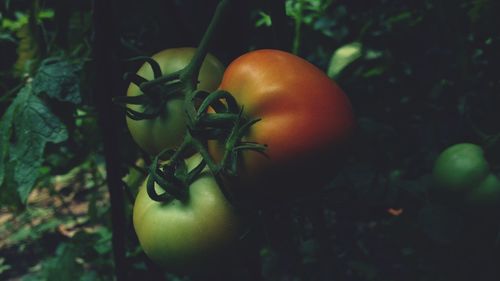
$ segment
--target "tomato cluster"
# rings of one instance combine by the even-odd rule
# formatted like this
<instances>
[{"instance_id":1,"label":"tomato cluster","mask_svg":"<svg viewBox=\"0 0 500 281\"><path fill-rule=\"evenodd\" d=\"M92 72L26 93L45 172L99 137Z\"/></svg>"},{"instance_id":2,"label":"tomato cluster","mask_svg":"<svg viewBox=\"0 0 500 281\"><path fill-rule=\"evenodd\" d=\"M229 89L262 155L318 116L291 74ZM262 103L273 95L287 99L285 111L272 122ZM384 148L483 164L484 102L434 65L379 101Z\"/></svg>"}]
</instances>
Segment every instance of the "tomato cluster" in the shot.
<instances>
[{"instance_id":1,"label":"tomato cluster","mask_svg":"<svg viewBox=\"0 0 500 281\"><path fill-rule=\"evenodd\" d=\"M462 201L470 206L491 207L500 204L500 181L490 170L490 166L485 158L483 149L478 145L470 143L460 143L451 146L442 151L436 160L434 166L433 173L435 184L440 190L450 194L455 197L459 197L459 202Z\"/></svg>"},{"instance_id":2,"label":"tomato cluster","mask_svg":"<svg viewBox=\"0 0 500 281\"><path fill-rule=\"evenodd\" d=\"M223 65L214 57L208 54L201 68L197 88L209 92L216 90L229 93L241 109L238 118L245 120L260 120L246 129L237 141L244 143L268 145L265 153L257 153L249 149L239 151L236 174L229 177L218 177L217 171L206 167L188 186L185 198L172 198L164 202L157 202L149 196L147 182L143 184L136 198L133 215L134 226L141 245L147 255L159 264L173 271L184 271L210 264L226 253L240 235L241 222L234 208L220 188L221 183L234 194L253 199L260 198L277 199L276 194L293 194L295 190L309 191L325 182L334 171L335 164L339 163L355 125L354 117L349 99L335 83L320 70L305 60L289 53L277 50L258 50L247 53L236 59L223 72ZM186 106L183 94L166 101L164 112L152 119L144 120L127 119L127 124L134 139L142 149L154 155L165 149L176 149L185 138L187 125ZM187 66L196 49L180 48L161 51L152 57L159 65L163 74L173 73ZM205 141L206 153L202 155L198 153L184 160L188 171L194 170L207 153L214 163L219 163L224 159L228 149L226 134ZM148 80L153 79L153 69L146 64L136 73ZM128 96L141 95L141 89L136 85L131 84L128 90ZM128 105L136 111L142 111L140 105ZM218 110L213 106L207 108L207 114ZM155 184L155 192L162 193L162 189ZM222 104L229 102L221 100Z\"/></svg>"}]
</instances>

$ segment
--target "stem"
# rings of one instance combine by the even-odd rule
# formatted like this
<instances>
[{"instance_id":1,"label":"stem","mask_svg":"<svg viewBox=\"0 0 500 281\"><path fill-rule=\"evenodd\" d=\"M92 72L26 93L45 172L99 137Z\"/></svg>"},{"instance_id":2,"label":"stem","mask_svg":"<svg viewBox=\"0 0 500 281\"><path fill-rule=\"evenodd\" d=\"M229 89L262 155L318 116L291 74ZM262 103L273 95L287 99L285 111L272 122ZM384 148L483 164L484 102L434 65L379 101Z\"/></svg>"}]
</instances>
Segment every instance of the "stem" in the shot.
<instances>
[{"instance_id":1,"label":"stem","mask_svg":"<svg viewBox=\"0 0 500 281\"><path fill-rule=\"evenodd\" d=\"M170 74L142 83L139 86L143 92L153 87L153 86L178 79L178 75L179 76L181 71L177 71Z\"/></svg>"},{"instance_id":2,"label":"stem","mask_svg":"<svg viewBox=\"0 0 500 281\"><path fill-rule=\"evenodd\" d=\"M296 17L295 18L295 31L293 44L292 53L296 55L298 55L300 46L301 36L301 28L303 19L302 15L303 7L304 0L298 0L298 13Z\"/></svg>"},{"instance_id":3,"label":"stem","mask_svg":"<svg viewBox=\"0 0 500 281\"><path fill-rule=\"evenodd\" d=\"M199 140L197 138L191 137L191 144L200 154L213 174L216 175L220 169L219 169L218 165L214 162L212 158L204 144ZM189 132L186 134L191 135Z\"/></svg>"},{"instance_id":4,"label":"stem","mask_svg":"<svg viewBox=\"0 0 500 281\"><path fill-rule=\"evenodd\" d=\"M116 87L119 85L124 86L118 74L117 63L113 58L113 53L116 49L118 39L112 23L113 15L113 2L109 0L93 0L94 41L93 55L95 63L94 68L95 78L93 87L96 108L98 113L98 121L101 131L103 139L104 154L106 165L106 176L110 198L111 208L112 240L114 263L114 271L117 281L126 280L128 268L126 265L125 249L125 212L124 199L121 170L120 165L123 161L120 157L116 143L118 134L116 124L120 124L118 113L112 110L113 106L111 93L121 92L124 89ZM111 81L109 77L115 78Z\"/></svg>"},{"instance_id":5,"label":"stem","mask_svg":"<svg viewBox=\"0 0 500 281\"><path fill-rule=\"evenodd\" d=\"M185 70L181 74L181 81L186 81L190 82L188 90L190 92L196 89L197 79L200 69L204 59L208 52L208 49L216 31L220 24L229 4L231 0L222 0L217 6L215 13L207 29L202 38L200 43L194 56Z\"/></svg>"},{"instance_id":6,"label":"stem","mask_svg":"<svg viewBox=\"0 0 500 281\"><path fill-rule=\"evenodd\" d=\"M1 98L0 96L0 103L5 101L6 100L14 94L17 94L19 90L23 87L24 87L24 83L23 83L16 86L10 90L5 93Z\"/></svg>"}]
</instances>

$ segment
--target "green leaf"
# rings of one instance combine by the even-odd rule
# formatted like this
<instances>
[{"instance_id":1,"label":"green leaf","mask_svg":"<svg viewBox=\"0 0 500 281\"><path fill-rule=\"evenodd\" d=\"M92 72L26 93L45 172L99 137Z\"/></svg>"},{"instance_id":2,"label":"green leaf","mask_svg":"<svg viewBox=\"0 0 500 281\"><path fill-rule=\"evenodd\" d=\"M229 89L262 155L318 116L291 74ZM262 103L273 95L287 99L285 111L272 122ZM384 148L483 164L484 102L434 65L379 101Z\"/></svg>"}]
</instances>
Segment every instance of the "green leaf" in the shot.
<instances>
[{"instance_id":1,"label":"green leaf","mask_svg":"<svg viewBox=\"0 0 500 281\"><path fill-rule=\"evenodd\" d=\"M255 25L256 27L265 26L269 27L272 26L272 20L270 15L262 11L259 11L259 17L256 22Z\"/></svg>"},{"instance_id":2,"label":"green leaf","mask_svg":"<svg viewBox=\"0 0 500 281\"><path fill-rule=\"evenodd\" d=\"M59 245L56 251L56 256L46 261L43 265L43 269L46 280L78 280L82 273L82 268L76 261L78 257L81 253L79 248L72 244L64 243Z\"/></svg>"},{"instance_id":3,"label":"green leaf","mask_svg":"<svg viewBox=\"0 0 500 281\"><path fill-rule=\"evenodd\" d=\"M94 248L98 254L102 255L111 253L112 249L111 238L112 240L112 233L106 228L101 228L97 233L99 237L97 241L95 242L94 247Z\"/></svg>"},{"instance_id":4,"label":"green leaf","mask_svg":"<svg viewBox=\"0 0 500 281\"><path fill-rule=\"evenodd\" d=\"M33 90L35 94L45 93L50 97L62 101L70 102L74 104L77 104L81 102L80 88L79 87L80 82L79 73L81 70L81 65L75 64L61 58L48 58L43 61L33 81Z\"/></svg>"},{"instance_id":5,"label":"green leaf","mask_svg":"<svg viewBox=\"0 0 500 281\"><path fill-rule=\"evenodd\" d=\"M343 69L356 60L362 55L362 44L358 42L352 42L341 47L336 50L332 56L330 62L328 69L328 76L332 78L336 78L340 74Z\"/></svg>"},{"instance_id":6,"label":"green leaf","mask_svg":"<svg viewBox=\"0 0 500 281\"><path fill-rule=\"evenodd\" d=\"M1 134L0 143L0 183L3 183L6 176L4 172L9 171L13 172L13 179L19 195L22 202L25 203L37 179L43 159L43 154L45 147L48 142L55 143L59 143L66 140L68 136L65 126L61 122L39 98L33 94L32 88L28 85L21 89L18 95L0 121L0 130ZM5 169L8 164L12 169ZM6 188L13 188L10 185Z\"/></svg>"},{"instance_id":7,"label":"green leaf","mask_svg":"<svg viewBox=\"0 0 500 281\"><path fill-rule=\"evenodd\" d=\"M366 78L375 77L373 76L378 76L382 75L386 71L386 67L382 65L380 65L367 70L367 71L362 74L362 77Z\"/></svg>"},{"instance_id":8,"label":"green leaf","mask_svg":"<svg viewBox=\"0 0 500 281\"><path fill-rule=\"evenodd\" d=\"M0 275L4 272L5 272L11 268L11 266L5 263L5 258L0 257Z\"/></svg>"}]
</instances>

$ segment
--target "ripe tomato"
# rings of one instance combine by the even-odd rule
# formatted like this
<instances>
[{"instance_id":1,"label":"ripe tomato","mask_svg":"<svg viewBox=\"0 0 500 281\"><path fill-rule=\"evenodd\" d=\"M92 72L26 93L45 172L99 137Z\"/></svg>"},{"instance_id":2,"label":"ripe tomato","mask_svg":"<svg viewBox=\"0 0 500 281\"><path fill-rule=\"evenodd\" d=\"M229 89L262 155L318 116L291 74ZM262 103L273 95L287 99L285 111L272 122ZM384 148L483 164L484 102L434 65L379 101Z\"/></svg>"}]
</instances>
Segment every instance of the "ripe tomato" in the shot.
<instances>
[{"instance_id":1,"label":"ripe tomato","mask_svg":"<svg viewBox=\"0 0 500 281\"><path fill-rule=\"evenodd\" d=\"M179 272L197 271L212 265L224 255L237 239L239 234L239 218L220 190L216 181L207 168L189 187L188 200L182 201L175 199L165 202L155 202L147 195L146 182L140 187L133 209L133 224L142 248L149 258L168 270ZM198 154L186 160L187 168L192 170L201 158ZM157 192L161 193L162 189L158 187Z\"/></svg>"},{"instance_id":2,"label":"ripe tomato","mask_svg":"<svg viewBox=\"0 0 500 281\"><path fill-rule=\"evenodd\" d=\"M500 182L496 176L491 171L488 163L485 158L483 149L479 145L468 143L460 143L451 146L444 150L438 157L434 165L433 174L435 184L444 195L452 198L453 203L460 205L463 201L467 206L480 207L492 207L500 203Z\"/></svg>"},{"instance_id":3,"label":"ripe tomato","mask_svg":"<svg viewBox=\"0 0 500 281\"><path fill-rule=\"evenodd\" d=\"M141 120L134 120L127 117L126 119L129 130L133 138L140 147L150 154L155 155L164 149L169 148L174 148L179 145L182 141L186 127L183 95L168 102L167 102L165 110L159 117L153 119ZM159 63L161 69L163 74L170 74L183 68L188 65L196 50L195 48L176 48L172 49L167 49L155 54L152 58ZM217 88L221 80L224 69L224 67L220 61L212 55L208 54L205 59L200 70L198 89L211 92ZM153 72L149 64L145 63L137 72L137 74L149 80L154 78ZM142 93L137 85L131 83L127 91L127 96L136 96ZM139 112L144 111L141 105L128 105L128 107Z\"/></svg>"},{"instance_id":4,"label":"ripe tomato","mask_svg":"<svg viewBox=\"0 0 500 281\"><path fill-rule=\"evenodd\" d=\"M314 186L324 182L325 178L330 178L345 146L355 127L355 121L350 101L337 84L319 69L303 59L284 51L265 49L250 52L239 57L227 67L219 88L230 92L244 109L243 115L249 119L259 118L263 119L250 128L243 141L251 141L268 145L267 157L251 151L243 151L239 171L239 186L252 188L259 187L272 193L277 190L282 189L289 191L296 187ZM220 141L210 143L209 147L215 159L220 159L223 149Z\"/></svg>"}]
</instances>

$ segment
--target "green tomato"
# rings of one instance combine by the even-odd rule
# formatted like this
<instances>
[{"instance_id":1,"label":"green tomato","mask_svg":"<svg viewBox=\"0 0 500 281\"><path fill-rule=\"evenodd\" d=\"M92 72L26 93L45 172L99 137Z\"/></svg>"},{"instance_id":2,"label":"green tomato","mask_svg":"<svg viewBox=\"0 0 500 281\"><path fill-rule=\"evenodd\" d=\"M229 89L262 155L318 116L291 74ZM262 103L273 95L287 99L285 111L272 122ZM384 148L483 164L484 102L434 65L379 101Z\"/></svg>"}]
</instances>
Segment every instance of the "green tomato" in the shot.
<instances>
[{"instance_id":1,"label":"green tomato","mask_svg":"<svg viewBox=\"0 0 500 281\"><path fill-rule=\"evenodd\" d=\"M465 201L468 205L475 206L493 207L500 203L500 181L494 174L490 173L480 184L465 195Z\"/></svg>"},{"instance_id":2,"label":"green tomato","mask_svg":"<svg viewBox=\"0 0 500 281\"><path fill-rule=\"evenodd\" d=\"M146 255L158 264L168 270L181 273L197 271L202 271L208 267L212 267L216 262L221 261L238 239L240 222L239 218L230 204L225 198L212 174L206 169L189 187L188 198L183 201L175 199L165 202L155 202L147 195L146 182L141 186L135 201L133 213L133 223L140 243ZM202 158L197 154L186 160L188 169L192 169ZM156 186L158 194L162 192L160 188Z\"/></svg>"},{"instance_id":3,"label":"green tomato","mask_svg":"<svg viewBox=\"0 0 500 281\"><path fill-rule=\"evenodd\" d=\"M440 188L447 189L456 192L464 192L472 189L478 186L490 173L490 168L484 156L483 149L477 145L469 143L460 143L451 146L444 150L438 157L434 165L433 174L435 182Z\"/></svg>"},{"instance_id":4,"label":"green tomato","mask_svg":"<svg viewBox=\"0 0 500 281\"><path fill-rule=\"evenodd\" d=\"M441 193L454 204L460 205L465 204L477 210L484 208L490 208L500 204L500 181L490 170L489 165L484 156L484 151L480 146L469 143L459 143L451 146L443 151L436 160L433 171L433 174L436 185L441 191L448 191Z\"/></svg>"},{"instance_id":5,"label":"green tomato","mask_svg":"<svg viewBox=\"0 0 500 281\"><path fill-rule=\"evenodd\" d=\"M126 119L127 125L132 136L136 143L144 150L150 154L155 155L167 148L175 148L182 142L186 128L186 123L184 107L184 97L180 96L167 102L166 107L162 114L156 118L145 120L134 120L127 117ZM196 48L176 48L164 50L152 56L153 59L158 62L163 74L169 74L182 69L189 64L196 51ZM197 89L210 92L215 90L219 86L224 70L223 64L216 58L209 53L202 64L198 78L199 82ZM137 72L137 74L149 80L154 78L153 72L149 64L145 63ZM143 94L137 85L131 83L127 91L127 96L135 96ZM126 105L131 109L141 112L145 109L139 105Z\"/></svg>"}]
</instances>

